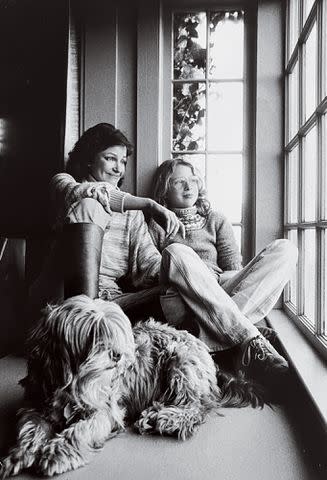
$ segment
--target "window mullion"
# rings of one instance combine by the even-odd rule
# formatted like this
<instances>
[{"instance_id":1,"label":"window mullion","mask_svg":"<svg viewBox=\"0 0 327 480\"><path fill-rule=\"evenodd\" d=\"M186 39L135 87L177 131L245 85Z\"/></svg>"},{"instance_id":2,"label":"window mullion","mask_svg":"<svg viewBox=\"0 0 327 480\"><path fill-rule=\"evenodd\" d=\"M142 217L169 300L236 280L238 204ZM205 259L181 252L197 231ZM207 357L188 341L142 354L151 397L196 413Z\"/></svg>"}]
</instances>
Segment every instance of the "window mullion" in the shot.
<instances>
[{"instance_id":1,"label":"window mullion","mask_svg":"<svg viewBox=\"0 0 327 480\"><path fill-rule=\"evenodd\" d=\"M304 249L305 230L299 227L298 232L298 239L299 257L297 295L298 302L297 309L297 315L304 315L304 259L305 247ZM304 140L303 136L299 136L299 157L298 161L299 173L298 198L298 222L301 223L304 221L304 146ZM298 124L300 129L304 118L304 70L303 65L304 57L303 50L304 48L303 43L298 42L298 60L299 64L298 66L299 70L298 81ZM302 7L303 2L301 0L300 4L298 21L300 26L302 21Z\"/></svg>"}]
</instances>

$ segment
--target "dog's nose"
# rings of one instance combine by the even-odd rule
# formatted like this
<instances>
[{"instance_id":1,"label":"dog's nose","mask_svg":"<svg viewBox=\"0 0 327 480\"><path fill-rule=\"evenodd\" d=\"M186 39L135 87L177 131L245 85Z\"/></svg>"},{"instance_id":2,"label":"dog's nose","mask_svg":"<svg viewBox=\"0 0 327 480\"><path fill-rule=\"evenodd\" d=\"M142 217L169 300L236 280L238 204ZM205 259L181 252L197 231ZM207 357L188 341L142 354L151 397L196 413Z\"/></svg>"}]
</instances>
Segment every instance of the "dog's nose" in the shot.
<instances>
[{"instance_id":1,"label":"dog's nose","mask_svg":"<svg viewBox=\"0 0 327 480\"><path fill-rule=\"evenodd\" d=\"M112 355L112 360L116 362L118 362L121 358L121 353L115 352L113 352Z\"/></svg>"}]
</instances>

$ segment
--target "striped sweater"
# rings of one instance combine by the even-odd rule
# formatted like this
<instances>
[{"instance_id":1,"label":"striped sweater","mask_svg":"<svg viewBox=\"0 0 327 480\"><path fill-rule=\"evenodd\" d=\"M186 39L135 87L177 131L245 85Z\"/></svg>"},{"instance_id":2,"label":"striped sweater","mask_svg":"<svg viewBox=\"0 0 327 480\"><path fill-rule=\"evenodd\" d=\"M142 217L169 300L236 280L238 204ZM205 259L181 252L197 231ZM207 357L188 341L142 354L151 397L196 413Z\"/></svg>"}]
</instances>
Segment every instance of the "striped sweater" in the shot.
<instances>
[{"instance_id":1,"label":"striped sweater","mask_svg":"<svg viewBox=\"0 0 327 480\"><path fill-rule=\"evenodd\" d=\"M152 241L142 212L136 210L123 213L123 201L127 194L107 184L110 191L110 206L112 210L104 236L101 260L99 282L99 296L110 299L122 293L117 281L126 276L135 288L145 288L158 284L161 256ZM89 196L88 191L93 182L78 183L68 174L63 173L55 176L51 181L52 197L58 212L57 216L58 226L62 223L70 206L81 199Z\"/></svg>"},{"instance_id":2,"label":"striped sweater","mask_svg":"<svg viewBox=\"0 0 327 480\"><path fill-rule=\"evenodd\" d=\"M102 184L106 189L108 196L111 210L117 212L123 213L124 209L123 205L125 196L129 194L121 191L107 182L84 181L79 184L69 173L58 173L51 179L50 188L51 199L52 205L55 210L55 227L60 226L63 222L69 208L72 204L84 198L92 197L92 186Z\"/></svg>"}]
</instances>

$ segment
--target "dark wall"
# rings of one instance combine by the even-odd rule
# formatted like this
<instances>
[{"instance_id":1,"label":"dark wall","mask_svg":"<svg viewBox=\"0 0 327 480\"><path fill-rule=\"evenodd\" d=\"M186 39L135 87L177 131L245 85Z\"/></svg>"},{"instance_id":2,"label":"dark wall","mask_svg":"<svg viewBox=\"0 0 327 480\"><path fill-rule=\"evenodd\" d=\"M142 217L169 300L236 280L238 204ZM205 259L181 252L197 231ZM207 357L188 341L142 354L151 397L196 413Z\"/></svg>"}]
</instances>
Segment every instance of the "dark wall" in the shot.
<instances>
[{"instance_id":1,"label":"dark wall","mask_svg":"<svg viewBox=\"0 0 327 480\"><path fill-rule=\"evenodd\" d=\"M66 95L68 12L68 0L0 0L0 63L1 67L0 82L0 239L10 237L0 263L0 293L1 305L0 324L1 330L0 355L19 349L28 323L26 296L27 285L40 269L46 250L50 228L49 193L49 180L53 174L63 169L63 150ZM25 244L27 253L25 263Z\"/></svg>"},{"instance_id":2,"label":"dark wall","mask_svg":"<svg viewBox=\"0 0 327 480\"><path fill-rule=\"evenodd\" d=\"M0 328L1 332L0 341L0 357L13 352L21 352L23 348L23 344L28 324L26 320L25 311L26 288L24 267L25 247L25 241L22 239L5 239L0 237L0 256L1 260L0 265Z\"/></svg>"},{"instance_id":3,"label":"dark wall","mask_svg":"<svg viewBox=\"0 0 327 480\"><path fill-rule=\"evenodd\" d=\"M0 63L1 67L0 84L0 235L9 236L27 236L47 230L48 208L48 182L53 174L63 168L63 140L66 94L68 0L7 0L0 2Z\"/></svg>"}]
</instances>

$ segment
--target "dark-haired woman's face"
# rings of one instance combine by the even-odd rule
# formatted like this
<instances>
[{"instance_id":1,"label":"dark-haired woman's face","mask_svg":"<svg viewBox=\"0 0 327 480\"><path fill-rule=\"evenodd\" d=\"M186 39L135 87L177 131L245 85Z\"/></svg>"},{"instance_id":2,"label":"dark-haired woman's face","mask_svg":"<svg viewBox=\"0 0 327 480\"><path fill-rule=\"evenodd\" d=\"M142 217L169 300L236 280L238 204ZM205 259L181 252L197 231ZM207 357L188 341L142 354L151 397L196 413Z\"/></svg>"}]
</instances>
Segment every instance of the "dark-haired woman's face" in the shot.
<instances>
[{"instance_id":1,"label":"dark-haired woman's face","mask_svg":"<svg viewBox=\"0 0 327 480\"><path fill-rule=\"evenodd\" d=\"M120 179L124 176L126 168L127 158L127 150L125 146L119 145L111 146L95 155L94 160L90 166L90 174L98 181L105 181L116 187Z\"/></svg>"}]
</instances>

